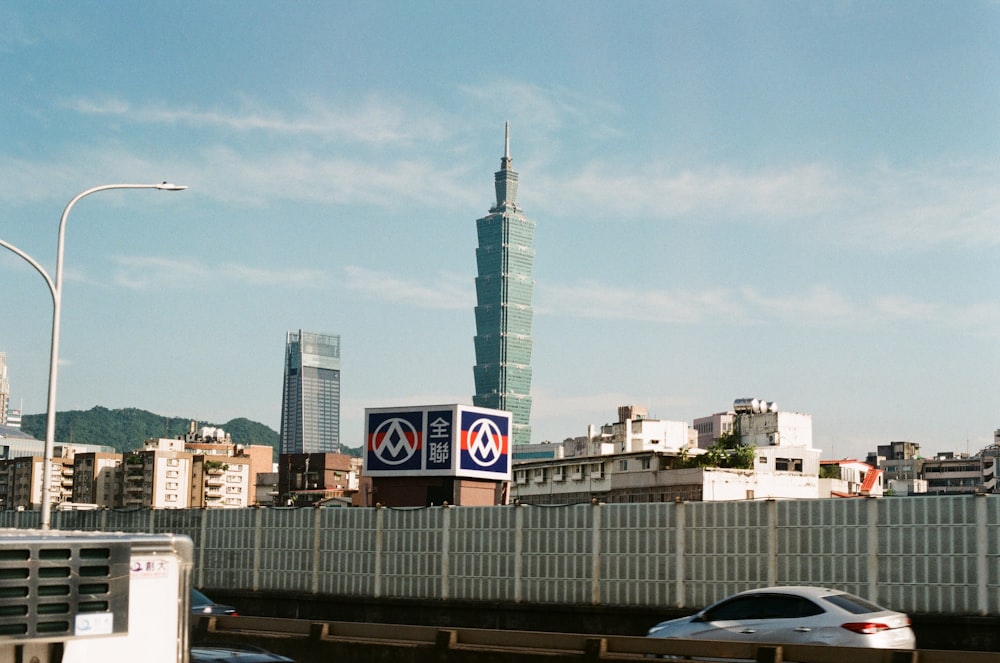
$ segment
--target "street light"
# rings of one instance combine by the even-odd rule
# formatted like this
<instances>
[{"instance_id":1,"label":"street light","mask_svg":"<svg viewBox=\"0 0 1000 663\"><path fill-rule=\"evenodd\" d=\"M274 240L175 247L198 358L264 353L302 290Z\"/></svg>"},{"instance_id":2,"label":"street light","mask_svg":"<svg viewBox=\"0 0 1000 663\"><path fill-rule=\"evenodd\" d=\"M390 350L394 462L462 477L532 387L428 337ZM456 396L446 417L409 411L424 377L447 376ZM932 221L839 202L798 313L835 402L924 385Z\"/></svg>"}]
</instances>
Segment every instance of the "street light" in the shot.
<instances>
[{"instance_id":1,"label":"street light","mask_svg":"<svg viewBox=\"0 0 1000 663\"><path fill-rule=\"evenodd\" d=\"M77 201L96 192L113 189L155 189L171 191L185 190L186 186L164 182L157 184L114 184L98 186L84 191L76 196L68 203L61 216L58 235L55 277L54 281L39 263L18 248L2 240L0 244L28 262L44 279L52 296L53 309L47 406L46 433L43 466L41 512L41 529L46 530L50 528L51 518L51 470L50 465L54 451L55 422L56 418L56 393L58 369L63 263L65 228L69 213Z\"/></svg>"}]
</instances>

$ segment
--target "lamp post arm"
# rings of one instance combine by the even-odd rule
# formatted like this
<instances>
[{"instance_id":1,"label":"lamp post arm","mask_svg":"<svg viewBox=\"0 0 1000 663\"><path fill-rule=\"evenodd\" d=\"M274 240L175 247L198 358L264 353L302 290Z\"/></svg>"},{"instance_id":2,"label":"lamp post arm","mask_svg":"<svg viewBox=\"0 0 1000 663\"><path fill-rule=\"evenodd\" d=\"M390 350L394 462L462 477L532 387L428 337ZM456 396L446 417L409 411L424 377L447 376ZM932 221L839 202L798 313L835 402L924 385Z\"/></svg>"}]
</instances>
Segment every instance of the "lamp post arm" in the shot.
<instances>
[{"instance_id":1,"label":"lamp post arm","mask_svg":"<svg viewBox=\"0 0 1000 663\"><path fill-rule=\"evenodd\" d=\"M0 239L0 247L6 248L28 262L44 279L49 289L51 295L54 299L56 295L56 286L48 274L42 266L30 256L10 243Z\"/></svg>"},{"instance_id":2,"label":"lamp post arm","mask_svg":"<svg viewBox=\"0 0 1000 663\"><path fill-rule=\"evenodd\" d=\"M61 216L58 233L54 292L61 292L62 282L63 251L66 225L70 212L75 204L81 199L91 194L106 190L117 189L157 189L176 190L184 187L178 187L165 182L161 184L113 184L97 186L84 191L72 198L66 206Z\"/></svg>"}]
</instances>

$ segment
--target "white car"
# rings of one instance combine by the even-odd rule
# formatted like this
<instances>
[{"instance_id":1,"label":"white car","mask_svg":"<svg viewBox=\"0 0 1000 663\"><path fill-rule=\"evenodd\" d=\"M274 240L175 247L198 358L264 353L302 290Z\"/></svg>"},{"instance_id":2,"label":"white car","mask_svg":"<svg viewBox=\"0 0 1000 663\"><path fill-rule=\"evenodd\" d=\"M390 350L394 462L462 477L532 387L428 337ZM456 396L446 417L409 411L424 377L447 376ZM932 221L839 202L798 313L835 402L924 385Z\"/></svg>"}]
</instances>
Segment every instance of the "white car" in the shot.
<instances>
[{"instance_id":1,"label":"white car","mask_svg":"<svg viewBox=\"0 0 1000 663\"><path fill-rule=\"evenodd\" d=\"M745 591L724 599L693 615L660 623L650 629L646 637L660 638L719 640L781 644L834 645L853 647L892 649L914 649L915 637L906 614L889 610L842 591L817 587L789 586Z\"/></svg>"}]
</instances>

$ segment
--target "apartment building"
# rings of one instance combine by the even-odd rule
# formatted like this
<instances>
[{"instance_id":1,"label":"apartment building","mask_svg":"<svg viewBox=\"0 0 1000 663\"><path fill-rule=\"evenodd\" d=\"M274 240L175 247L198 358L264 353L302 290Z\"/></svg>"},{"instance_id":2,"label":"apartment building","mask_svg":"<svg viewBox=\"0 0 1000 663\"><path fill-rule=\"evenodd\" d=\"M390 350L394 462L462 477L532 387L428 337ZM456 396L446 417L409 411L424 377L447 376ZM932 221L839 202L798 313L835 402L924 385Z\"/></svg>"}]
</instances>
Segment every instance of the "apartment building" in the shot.
<instances>
[{"instance_id":1,"label":"apartment building","mask_svg":"<svg viewBox=\"0 0 1000 663\"><path fill-rule=\"evenodd\" d=\"M247 457L221 457L217 455L193 455L192 462L190 508L244 508L252 506L254 498L253 483L251 472L251 460Z\"/></svg>"},{"instance_id":2,"label":"apartment building","mask_svg":"<svg viewBox=\"0 0 1000 663\"><path fill-rule=\"evenodd\" d=\"M281 504L303 505L331 498L349 496L358 490L358 475L352 463L353 459L348 455L336 453L297 453L280 455L278 473L278 498Z\"/></svg>"},{"instance_id":3,"label":"apartment building","mask_svg":"<svg viewBox=\"0 0 1000 663\"><path fill-rule=\"evenodd\" d=\"M798 413L779 413L771 402L765 409L757 399L738 399L730 416L712 415L698 421L711 423L719 433L740 433L739 442L755 446L753 465L748 469L691 467L687 459L706 453L699 445L699 432L685 423L651 419L644 408L633 405L618 407L619 422L596 428L591 425L587 436L564 440L562 452L543 460L515 460L511 496L526 504L561 504L585 502L595 499L606 502L712 501L778 498L802 499L818 497L819 450L811 448L811 416Z\"/></svg>"},{"instance_id":4,"label":"apartment building","mask_svg":"<svg viewBox=\"0 0 1000 663\"><path fill-rule=\"evenodd\" d=\"M927 493L931 495L944 495L986 493L997 492L996 466L997 458L978 456L972 457L964 453L946 452L922 461L921 476L927 483Z\"/></svg>"},{"instance_id":5,"label":"apartment building","mask_svg":"<svg viewBox=\"0 0 1000 663\"><path fill-rule=\"evenodd\" d=\"M122 481L121 477L122 455L117 453L94 452L75 453L73 461L73 473L72 502L79 504L92 504L113 506L121 503Z\"/></svg>"},{"instance_id":6,"label":"apartment building","mask_svg":"<svg viewBox=\"0 0 1000 663\"><path fill-rule=\"evenodd\" d=\"M0 460L0 502L3 509L37 509L41 507L43 488L43 456L23 456L11 459ZM57 503L70 500L72 495L73 475L72 459L56 457L50 465L51 480L50 485L50 503Z\"/></svg>"},{"instance_id":7,"label":"apartment building","mask_svg":"<svg viewBox=\"0 0 1000 663\"><path fill-rule=\"evenodd\" d=\"M183 450L183 440L158 439L146 441L143 449L125 454L122 473L122 502L119 506L163 509L170 508L179 509L190 508L193 455Z\"/></svg>"},{"instance_id":8,"label":"apartment building","mask_svg":"<svg viewBox=\"0 0 1000 663\"><path fill-rule=\"evenodd\" d=\"M884 472L864 462L847 459L843 460L821 461L822 472L820 482L820 498L839 497L843 498L858 497L883 497L885 489Z\"/></svg>"}]
</instances>

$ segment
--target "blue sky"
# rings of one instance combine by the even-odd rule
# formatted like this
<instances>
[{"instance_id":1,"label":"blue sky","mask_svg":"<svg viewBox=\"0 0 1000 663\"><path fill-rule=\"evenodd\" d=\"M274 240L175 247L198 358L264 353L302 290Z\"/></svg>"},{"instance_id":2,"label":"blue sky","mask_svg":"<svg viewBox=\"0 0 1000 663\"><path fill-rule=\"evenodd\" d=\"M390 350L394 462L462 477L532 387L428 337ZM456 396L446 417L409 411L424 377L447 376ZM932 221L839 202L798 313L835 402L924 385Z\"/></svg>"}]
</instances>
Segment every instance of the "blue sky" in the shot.
<instances>
[{"instance_id":1,"label":"blue sky","mask_svg":"<svg viewBox=\"0 0 1000 663\"><path fill-rule=\"evenodd\" d=\"M219 423L240 415L278 428L285 332L298 329L342 335L343 443L361 445L364 407L472 402L476 220L488 211L508 120L521 205L535 222L534 441L559 440L615 419L617 405L639 403L660 419L689 420L729 408L736 397L760 397L813 416L814 442L826 458L855 457L891 440L917 441L924 452L980 450L1000 425L1000 260L1000 4L993 2L924 3L816 2L316 2L41 2L0 4L0 236L54 271L58 217L74 194L101 183L171 181L189 185L187 192L101 192L75 205L67 229L58 407L62 410L128 406ZM42 279L15 255L0 252L0 350L7 353L13 402L30 414L44 412L52 306Z\"/></svg>"}]
</instances>

